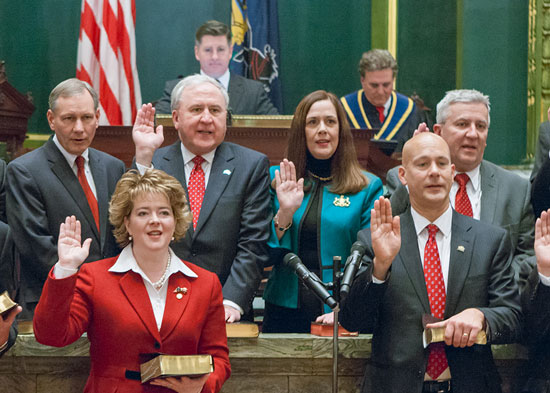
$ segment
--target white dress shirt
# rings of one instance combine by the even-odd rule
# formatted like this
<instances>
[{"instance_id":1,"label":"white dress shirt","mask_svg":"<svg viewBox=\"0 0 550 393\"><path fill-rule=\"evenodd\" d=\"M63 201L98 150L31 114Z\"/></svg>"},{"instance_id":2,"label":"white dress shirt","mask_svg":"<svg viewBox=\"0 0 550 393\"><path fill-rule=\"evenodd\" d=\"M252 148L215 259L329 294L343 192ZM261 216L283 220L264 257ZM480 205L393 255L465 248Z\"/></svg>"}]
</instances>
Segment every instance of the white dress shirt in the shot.
<instances>
[{"instance_id":1,"label":"white dress shirt","mask_svg":"<svg viewBox=\"0 0 550 393\"><path fill-rule=\"evenodd\" d=\"M230 78L230 72L228 68L225 73L221 76L217 78L213 78L219 81L225 89L227 92ZM201 68L200 73L202 75L206 75L211 77L212 76L205 74Z\"/></svg>"},{"instance_id":2,"label":"white dress shirt","mask_svg":"<svg viewBox=\"0 0 550 393\"><path fill-rule=\"evenodd\" d=\"M78 169L75 161L78 156L70 153L66 151L60 143L56 135L54 134L53 141L60 151L73 171L75 175L78 179ZM81 155L84 159L84 170L86 178L91 189L97 201L97 194L95 185L92 174L90 169L89 160L89 149L86 149Z\"/></svg>"},{"instance_id":3,"label":"white dress shirt","mask_svg":"<svg viewBox=\"0 0 550 393\"><path fill-rule=\"evenodd\" d=\"M131 244L124 248L113 266L107 271L119 273L123 273L131 270L141 276L145 285L154 314L158 330L160 331L166 302L169 277L175 273L180 272L189 277L198 277L196 273L193 271L179 259L171 249L169 249L171 261L169 269L167 272L167 278L161 288L157 290L147 276L139 266L133 254ZM67 269L60 266L58 261L54 268L54 275L56 279L60 279L68 277L76 273L77 269Z\"/></svg>"}]
</instances>

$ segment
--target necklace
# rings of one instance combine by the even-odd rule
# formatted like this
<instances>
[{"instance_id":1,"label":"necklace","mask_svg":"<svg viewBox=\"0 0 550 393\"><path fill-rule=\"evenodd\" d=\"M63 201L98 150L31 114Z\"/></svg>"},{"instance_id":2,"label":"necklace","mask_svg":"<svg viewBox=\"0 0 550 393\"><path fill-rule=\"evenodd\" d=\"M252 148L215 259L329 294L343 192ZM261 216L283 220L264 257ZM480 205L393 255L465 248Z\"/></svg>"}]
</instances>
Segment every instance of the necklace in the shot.
<instances>
[{"instance_id":1,"label":"necklace","mask_svg":"<svg viewBox=\"0 0 550 393\"><path fill-rule=\"evenodd\" d=\"M308 174L312 177L322 181L328 181L332 180L333 176L332 175L328 177L323 177L316 175L310 171L308 169Z\"/></svg>"},{"instance_id":2,"label":"necklace","mask_svg":"<svg viewBox=\"0 0 550 393\"><path fill-rule=\"evenodd\" d=\"M167 274L171 263L171 255L170 250L168 254L168 259L166 267L164 272L161 278L157 281L153 283L152 284L154 288L158 291L164 284L167 278Z\"/></svg>"}]
</instances>

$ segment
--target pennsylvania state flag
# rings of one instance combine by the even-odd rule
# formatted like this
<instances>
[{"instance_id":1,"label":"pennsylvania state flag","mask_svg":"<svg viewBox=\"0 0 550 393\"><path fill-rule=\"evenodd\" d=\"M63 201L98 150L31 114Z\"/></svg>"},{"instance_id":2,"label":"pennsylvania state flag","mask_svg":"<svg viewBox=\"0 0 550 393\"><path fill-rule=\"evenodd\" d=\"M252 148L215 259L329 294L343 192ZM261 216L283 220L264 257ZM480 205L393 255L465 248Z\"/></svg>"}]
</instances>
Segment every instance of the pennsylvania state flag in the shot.
<instances>
[{"instance_id":1,"label":"pennsylvania state flag","mask_svg":"<svg viewBox=\"0 0 550 393\"><path fill-rule=\"evenodd\" d=\"M279 112L283 113L281 88L279 75L280 53L278 27L277 0L232 0L231 27L233 39L233 56L230 65L230 71L245 77L263 82L270 99Z\"/></svg>"}]
</instances>

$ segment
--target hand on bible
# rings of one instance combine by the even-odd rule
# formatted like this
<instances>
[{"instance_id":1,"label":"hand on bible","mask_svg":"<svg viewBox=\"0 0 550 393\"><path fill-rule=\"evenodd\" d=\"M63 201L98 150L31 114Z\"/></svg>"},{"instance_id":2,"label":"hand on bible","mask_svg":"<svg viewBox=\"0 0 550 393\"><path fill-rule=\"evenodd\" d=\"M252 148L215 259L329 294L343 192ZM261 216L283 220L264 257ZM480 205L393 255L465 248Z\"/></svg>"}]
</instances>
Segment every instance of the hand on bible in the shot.
<instances>
[{"instance_id":1,"label":"hand on bible","mask_svg":"<svg viewBox=\"0 0 550 393\"><path fill-rule=\"evenodd\" d=\"M65 268L76 269L85 261L89 254L89 250L92 239L88 238L81 244L81 225L74 215L66 218L65 222L60 225L60 231L58 241L58 255L60 265Z\"/></svg>"},{"instance_id":2,"label":"hand on bible","mask_svg":"<svg viewBox=\"0 0 550 393\"><path fill-rule=\"evenodd\" d=\"M484 314L478 309L474 308L468 308L461 312L446 320L426 325L426 328L436 328L445 327L445 344L451 346L463 348L467 346L471 346L475 344L478 333L484 328L485 322Z\"/></svg>"},{"instance_id":3,"label":"hand on bible","mask_svg":"<svg viewBox=\"0 0 550 393\"><path fill-rule=\"evenodd\" d=\"M200 393L210 374L206 374L199 377L183 377L175 378L177 377L159 378L153 379L150 383L152 385L161 386L172 390L179 393Z\"/></svg>"},{"instance_id":4,"label":"hand on bible","mask_svg":"<svg viewBox=\"0 0 550 393\"><path fill-rule=\"evenodd\" d=\"M155 116L155 108L150 104L144 104L138 111L132 131L132 138L134 142L136 150L135 154L136 162L143 166L150 167L151 165L153 154L162 144L164 140L163 131L163 126L159 125L155 130L154 126Z\"/></svg>"}]
</instances>

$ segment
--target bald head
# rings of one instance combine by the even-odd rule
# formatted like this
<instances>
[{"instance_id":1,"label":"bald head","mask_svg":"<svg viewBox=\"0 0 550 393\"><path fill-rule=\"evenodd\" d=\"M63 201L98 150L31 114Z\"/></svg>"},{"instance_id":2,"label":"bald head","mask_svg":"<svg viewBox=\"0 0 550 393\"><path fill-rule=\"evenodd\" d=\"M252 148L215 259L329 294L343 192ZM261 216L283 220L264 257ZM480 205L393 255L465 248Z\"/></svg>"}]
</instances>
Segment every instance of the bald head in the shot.
<instances>
[{"instance_id":1,"label":"bald head","mask_svg":"<svg viewBox=\"0 0 550 393\"><path fill-rule=\"evenodd\" d=\"M412 157L414 157L420 153L427 146L432 146L436 149L441 151L442 154L446 154L450 158L450 151L448 146L444 139L438 135L428 132L419 133L412 138L407 141L404 146L402 152L402 161L403 165L410 161Z\"/></svg>"},{"instance_id":2,"label":"bald head","mask_svg":"<svg viewBox=\"0 0 550 393\"><path fill-rule=\"evenodd\" d=\"M402 153L402 165L399 169L399 177L402 183L408 186L411 205L416 211L431 221L436 219L449 207L449 194L454 174L454 167L451 163L449 147L443 138L431 133L425 132L416 135L405 143Z\"/></svg>"}]
</instances>

